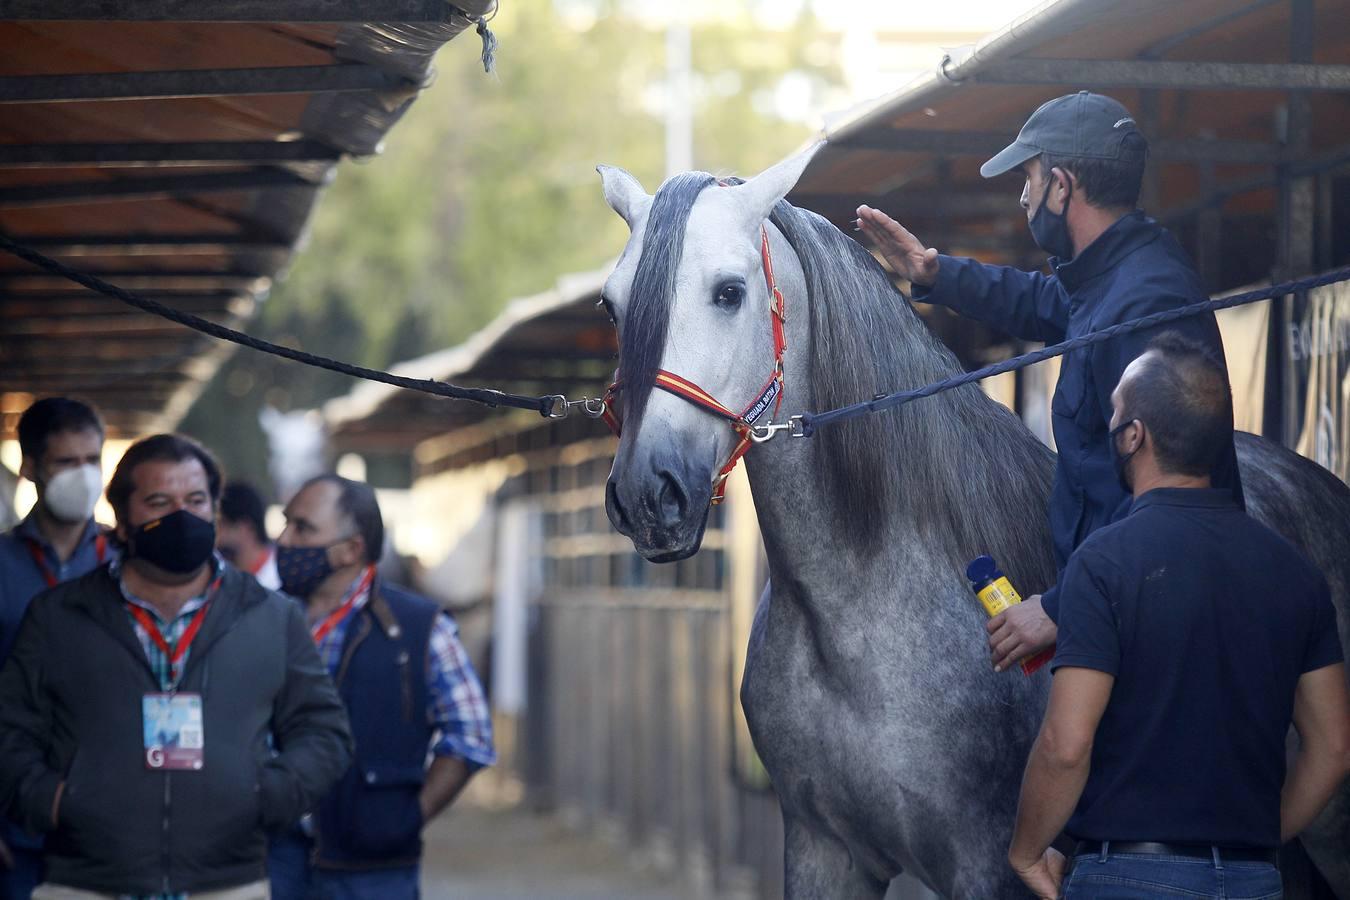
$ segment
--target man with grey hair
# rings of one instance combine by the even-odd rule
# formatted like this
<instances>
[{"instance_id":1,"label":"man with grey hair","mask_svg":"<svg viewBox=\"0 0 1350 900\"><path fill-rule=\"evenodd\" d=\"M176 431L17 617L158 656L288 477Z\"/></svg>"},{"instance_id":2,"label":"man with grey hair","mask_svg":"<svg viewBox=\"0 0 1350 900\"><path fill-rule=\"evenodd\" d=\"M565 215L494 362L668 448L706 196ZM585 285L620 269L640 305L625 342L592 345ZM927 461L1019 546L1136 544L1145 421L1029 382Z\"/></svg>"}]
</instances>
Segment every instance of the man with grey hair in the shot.
<instances>
[{"instance_id":1,"label":"man with grey hair","mask_svg":"<svg viewBox=\"0 0 1350 900\"><path fill-rule=\"evenodd\" d=\"M1109 438L1115 474L1134 500L1126 518L1096 531L1075 551L1064 574L1053 682L1045 718L1027 763L1009 862L1037 896L1073 900L1129 896L1278 897L1282 888L1275 852L1312 822L1350 771L1350 706L1334 608L1326 580L1292 545L1239 509L1230 491L1215 489L1210 474L1231 439L1231 398L1223 366L1210 350L1173 332L1162 335L1127 368L1115 392ZM1078 842L1063 894L1059 892L1065 859L1048 846L1062 830ZM1292 721L1302 740L1297 756L1286 774L1286 735Z\"/></svg>"},{"instance_id":2,"label":"man with grey hair","mask_svg":"<svg viewBox=\"0 0 1350 900\"><path fill-rule=\"evenodd\" d=\"M1050 255L1050 275L941 255L880 210L859 206L858 229L875 244L896 273L911 282L914 300L944 305L1024 340L1054 343L1154 313L1207 300L1206 290L1179 245L1165 229L1137 209L1148 146L1127 109L1112 98L1083 91L1046 102L1027 120L1015 141L979 169L986 179L1019 169L1026 176L1020 201L1037 244ZM1050 410L1058 458L1048 517L1060 572L1071 554L1094 530L1124 517L1131 504L1112 474L1107 433L1112 410L1110 396L1127 363L1139 355L1157 330L1121 336L1065 355ZM1054 644L1059 592L1055 586L988 621L994 667L999 670ZM1211 473L1215 486L1229 491L1243 505L1230 417L1225 445ZM1213 313L1189 318L1173 326L1204 345L1222 361L1222 343Z\"/></svg>"}]
</instances>

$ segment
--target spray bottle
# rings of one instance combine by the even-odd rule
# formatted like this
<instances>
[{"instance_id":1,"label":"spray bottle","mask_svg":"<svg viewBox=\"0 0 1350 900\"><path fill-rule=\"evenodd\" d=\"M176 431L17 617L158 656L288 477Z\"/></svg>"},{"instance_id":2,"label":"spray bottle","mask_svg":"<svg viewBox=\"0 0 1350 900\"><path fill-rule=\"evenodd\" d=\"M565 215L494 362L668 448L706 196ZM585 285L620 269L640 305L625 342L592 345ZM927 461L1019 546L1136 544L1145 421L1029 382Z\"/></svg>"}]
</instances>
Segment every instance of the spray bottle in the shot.
<instances>
[{"instance_id":1,"label":"spray bottle","mask_svg":"<svg viewBox=\"0 0 1350 900\"><path fill-rule=\"evenodd\" d=\"M966 572L967 577L990 618L995 617L1023 600L1004 574L998 568L992 556L983 555L970 562ZM1025 675L1031 675L1051 660L1055 651L1052 647L1022 661L1021 666Z\"/></svg>"}]
</instances>

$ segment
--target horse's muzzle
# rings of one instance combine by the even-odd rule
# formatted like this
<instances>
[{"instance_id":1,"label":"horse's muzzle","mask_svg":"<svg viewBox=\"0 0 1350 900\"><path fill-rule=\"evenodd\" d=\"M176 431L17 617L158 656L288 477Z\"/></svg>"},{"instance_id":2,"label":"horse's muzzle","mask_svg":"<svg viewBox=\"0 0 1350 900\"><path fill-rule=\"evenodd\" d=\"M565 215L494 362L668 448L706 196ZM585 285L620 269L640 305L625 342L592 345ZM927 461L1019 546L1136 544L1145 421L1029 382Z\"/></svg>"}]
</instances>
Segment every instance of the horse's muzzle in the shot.
<instances>
[{"instance_id":1,"label":"horse's muzzle","mask_svg":"<svg viewBox=\"0 0 1350 900\"><path fill-rule=\"evenodd\" d=\"M635 548L642 557L653 562L669 562L687 558L699 549L706 524L711 492L711 474L699 472L676 458L661 458L653 458L649 467L629 466L626 471L612 473L606 487L606 509L610 521L619 532L632 540Z\"/></svg>"}]
</instances>

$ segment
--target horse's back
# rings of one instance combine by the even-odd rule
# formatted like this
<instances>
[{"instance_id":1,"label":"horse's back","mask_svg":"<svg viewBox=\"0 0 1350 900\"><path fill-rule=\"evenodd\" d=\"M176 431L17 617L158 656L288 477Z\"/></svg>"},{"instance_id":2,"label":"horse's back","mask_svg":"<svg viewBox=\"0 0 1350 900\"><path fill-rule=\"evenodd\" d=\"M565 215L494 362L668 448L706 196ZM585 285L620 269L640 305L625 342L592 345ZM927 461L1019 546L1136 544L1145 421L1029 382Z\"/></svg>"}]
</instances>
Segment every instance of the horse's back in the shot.
<instances>
[{"instance_id":1,"label":"horse's back","mask_svg":"<svg viewBox=\"0 0 1350 900\"><path fill-rule=\"evenodd\" d=\"M1236 443L1241 477L1248 513L1297 547L1327 578L1338 617L1339 637L1344 651L1350 656L1350 518L1350 487L1323 467L1269 440L1239 431ZM1340 899L1350 897L1350 781L1342 787L1326 811L1303 836L1302 843ZM1287 897L1291 900L1327 896L1316 888L1291 883L1293 872L1286 871ZM1282 858L1282 868L1296 868L1300 860Z\"/></svg>"}]
</instances>

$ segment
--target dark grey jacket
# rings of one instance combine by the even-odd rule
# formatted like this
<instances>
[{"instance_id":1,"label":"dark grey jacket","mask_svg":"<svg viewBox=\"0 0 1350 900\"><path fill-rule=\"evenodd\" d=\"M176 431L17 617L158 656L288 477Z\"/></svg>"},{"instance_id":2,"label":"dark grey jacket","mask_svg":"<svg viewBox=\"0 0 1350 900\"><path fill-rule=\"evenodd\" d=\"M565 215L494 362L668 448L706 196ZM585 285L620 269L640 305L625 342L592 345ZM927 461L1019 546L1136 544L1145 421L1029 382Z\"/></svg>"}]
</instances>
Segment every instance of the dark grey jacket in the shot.
<instances>
[{"instance_id":1,"label":"dark grey jacket","mask_svg":"<svg viewBox=\"0 0 1350 900\"><path fill-rule=\"evenodd\" d=\"M145 765L141 697L160 689L128 618L118 585L105 567L40 595L32 602L0 679L0 802L10 816L33 831L47 833L48 880L63 885L105 893L195 892L235 886L264 878L265 830L285 828L307 811L350 764L353 747L345 710L315 649L299 606L229 567L188 657L180 691L202 694L205 748L202 771L152 771ZM270 732L279 754L268 748Z\"/></svg>"}]
</instances>

